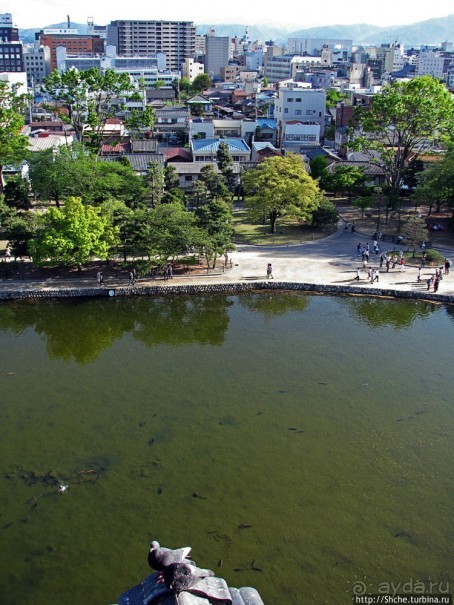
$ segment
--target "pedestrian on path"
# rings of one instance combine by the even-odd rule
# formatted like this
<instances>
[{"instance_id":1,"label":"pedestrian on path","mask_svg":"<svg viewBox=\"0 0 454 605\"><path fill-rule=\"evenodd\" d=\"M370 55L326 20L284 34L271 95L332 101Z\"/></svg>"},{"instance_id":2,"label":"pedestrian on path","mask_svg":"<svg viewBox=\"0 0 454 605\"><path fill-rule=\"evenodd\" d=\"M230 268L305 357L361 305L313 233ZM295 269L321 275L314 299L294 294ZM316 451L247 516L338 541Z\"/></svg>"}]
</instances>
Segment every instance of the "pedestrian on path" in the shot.
<instances>
[{"instance_id":1,"label":"pedestrian on path","mask_svg":"<svg viewBox=\"0 0 454 605\"><path fill-rule=\"evenodd\" d=\"M133 270L130 270L128 275L129 279L128 284L130 286L134 286L135 281L134 276Z\"/></svg>"},{"instance_id":2,"label":"pedestrian on path","mask_svg":"<svg viewBox=\"0 0 454 605\"><path fill-rule=\"evenodd\" d=\"M420 283L421 281L421 268L418 268L417 278L417 282Z\"/></svg>"},{"instance_id":3,"label":"pedestrian on path","mask_svg":"<svg viewBox=\"0 0 454 605\"><path fill-rule=\"evenodd\" d=\"M445 258L444 267L444 271L445 275L447 275L449 274L450 264L451 264L449 259L447 258Z\"/></svg>"},{"instance_id":4,"label":"pedestrian on path","mask_svg":"<svg viewBox=\"0 0 454 605\"><path fill-rule=\"evenodd\" d=\"M356 269L356 278L355 278L358 282L360 279L360 269L358 266Z\"/></svg>"},{"instance_id":5,"label":"pedestrian on path","mask_svg":"<svg viewBox=\"0 0 454 605\"><path fill-rule=\"evenodd\" d=\"M440 280L439 279L435 279L434 282L434 292L437 292L438 290Z\"/></svg>"},{"instance_id":6,"label":"pedestrian on path","mask_svg":"<svg viewBox=\"0 0 454 605\"><path fill-rule=\"evenodd\" d=\"M356 252L357 252L357 256L360 256L361 254L361 245L360 241L357 245Z\"/></svg>"},{"instance_id":7,"label":"pedestrian on path","mask_svg":"<svg viewBox=\"0 0 454 605\"><path fill-rule=\"evenodd\" d=\"M273 279L272 270L272 265L273 264L269 263L267 265L267 278L270 279L270 278Z\"/></svg>"}]
</instances>

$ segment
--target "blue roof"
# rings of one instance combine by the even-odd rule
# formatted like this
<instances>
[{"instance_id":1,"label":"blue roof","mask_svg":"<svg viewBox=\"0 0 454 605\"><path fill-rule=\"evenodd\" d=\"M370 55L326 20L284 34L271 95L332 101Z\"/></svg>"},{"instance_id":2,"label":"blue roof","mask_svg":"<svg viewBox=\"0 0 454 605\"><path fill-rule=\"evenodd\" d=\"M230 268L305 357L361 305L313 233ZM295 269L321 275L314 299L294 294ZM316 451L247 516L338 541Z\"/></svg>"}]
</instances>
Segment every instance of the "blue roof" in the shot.
<instances>
[{"instance_id":1,"label":"blue roof","mask_svg":"<svg viewBox=\"0 0 454 605\"><path fill-rule=\"evenodd\" d=\"M217 139L198 139L192 140L192 144L194 151L205 151L209 153L216 153L219 147L220 143L225 143L228 147L230 152L232 153L240 151L245 152L250 152L250 149L246 143L243 139L235 139L231 138Z\"/></svg>"},{"instance_id":2,"label":"blue roof","mask_svg":"<svg viewBox=\"0 0 454 605\"><path fill-rule=\"evenodd\" d=\"M276 119L268 118L257 118L257 123L260 128L278 129L277 128L277 123Z\"/></svg>"}]
</instances>

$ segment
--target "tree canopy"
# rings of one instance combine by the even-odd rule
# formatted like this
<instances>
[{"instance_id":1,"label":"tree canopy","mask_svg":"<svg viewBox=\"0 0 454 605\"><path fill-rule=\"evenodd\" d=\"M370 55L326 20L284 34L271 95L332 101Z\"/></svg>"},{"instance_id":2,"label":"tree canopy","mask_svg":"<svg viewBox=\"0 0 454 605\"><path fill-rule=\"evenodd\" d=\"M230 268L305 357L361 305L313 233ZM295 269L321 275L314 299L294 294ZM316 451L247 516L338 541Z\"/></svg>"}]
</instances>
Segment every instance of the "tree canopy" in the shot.
<instances>
[{"instance_id":1,"label":"tree canopy","mask_svg":"<svg viewBox=\"0 0 454 605\"><path fill-rule=\"evenodd\" d=\"M29 247L33 260L36 264L46 264L49 258L53 263L69 266L74 265L80 266L87 262L95 256L102 259L108 258L110 248L115 244L118 230L112 227L110 217L99 208L84 206L80 198L69 197L62 209L50 208L46 213L39 217L38 229L36 238Z\"/></svg>"},{"instance_id":2,"label":"tree canopy","mask_svg":"<svg viewBox=\"0 0 454 605\"><path fill-rule=\"evenodd\" d=\"M409 159L413 156L427 151L434 140L452 139L454 132L454 97L443 84L429 76L421 76L406 82L394 82L383 87L380 94L375 95L369 108L360 106L355 111L355 120L359 130L358 135L351 143L351 147L362 151L368 155L370 163L382 168L389 187L397 194L400 188Z\"/></svg>"},{"instance_id":3,"label":"tree canopy","mask_svg":"<svg viewBox=\"0 0 454 605\"><path fill-rule=\"evenodd\" d=\"M253 217L259 220L269 219L271 233L275 233L277 219L284 216L293 217L305 222L311 222L312 214L318 207L322 198L317 182L308 175L303 159L295 154L289 154L284 157L278 156L266 159L255 168L245 172L242 181L247 197L245 203Z\"/></svg>"},{"instance_id":4,"label":"tree canopy","mask_svg":"<svg viewBox=\"0 0 454 605\"><path fill-rule=\"evenodd\" d=\"M29 98L26 94L19 94L19 84L11 84L0 80L0 194L3 190L4 185L3 176L3 166L9 162L18 162L24 159L26 155L28 146L28 139L21 134L21 129L24 123L24 112L28 102Z\"/></svg>"},{"instance_id":5,"label":"tree canopy","mask_svg":"<svg viewBox=\"0 0 454 605\"><path fill-rule=\"evenodd\" d=\"M43 89L55 103L47 107L55 112L63 122L71 126L74 130L77 141L84 142L97 155L101 150L104 130L107 120L115 116L119 109L118 102L122 107L126 100L141 100L141 96L126 73L120 74L108 69L104 73L95 68L80 72L72 68L61 74L55 69L44 81ZM143 116L145 127L153 116L147 111ZM134 127L138 127L141 115L134 115Z\"/></svg>"}]
</instances>

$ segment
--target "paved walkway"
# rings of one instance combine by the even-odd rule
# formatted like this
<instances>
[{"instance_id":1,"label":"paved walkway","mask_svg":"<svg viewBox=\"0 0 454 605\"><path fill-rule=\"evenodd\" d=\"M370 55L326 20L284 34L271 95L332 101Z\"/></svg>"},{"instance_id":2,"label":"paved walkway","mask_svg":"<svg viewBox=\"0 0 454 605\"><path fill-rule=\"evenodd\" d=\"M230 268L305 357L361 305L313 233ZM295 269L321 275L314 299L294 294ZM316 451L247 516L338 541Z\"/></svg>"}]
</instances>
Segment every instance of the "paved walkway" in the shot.
<instances>
[{"instance_id":1,"label":"paved walkway","mask_svg":"<svg viewBox=\"0 0 454 605\"><path fill-rule=\"evenodd\" d=\"M434 268L428 267L422 270L422 281L417 283L417 266L408 265L403 273L397 268L387 273L385 267L380 270L379 283L371 285L366 272L360 270L360 281L356 281L356 267L362 267L361 258L356 255L357 242L372 244L371 239L360 234L339 229L335 234L326 238L305 244L284 246L257 246L239 245L236 251L229 256L229 267L223 272L215 272L176 276L171 280L165 281L161 279L140 279L137 285L159 285L231 283L240 283L256 281L266 281L266 268L268 263L272 263L274 281L285 282L346 286L351 285L363 287L366 292L369 287L399 290L427 291L426 281L434 272ZM0 279L0 290L20 290L94 287L94 279L82 278L54 278L43 280ZM453 270L440 282L438 294L454 296L454 265ZM105 287L127 286L126 275L120 279L109 278L105 280ZM406 249L405 247L382 242L381 251ZM380 257L371 253L369 266L378 267ZM454 250L440 249L439 251L454 262Z\"/></svg>"}]
</instances>

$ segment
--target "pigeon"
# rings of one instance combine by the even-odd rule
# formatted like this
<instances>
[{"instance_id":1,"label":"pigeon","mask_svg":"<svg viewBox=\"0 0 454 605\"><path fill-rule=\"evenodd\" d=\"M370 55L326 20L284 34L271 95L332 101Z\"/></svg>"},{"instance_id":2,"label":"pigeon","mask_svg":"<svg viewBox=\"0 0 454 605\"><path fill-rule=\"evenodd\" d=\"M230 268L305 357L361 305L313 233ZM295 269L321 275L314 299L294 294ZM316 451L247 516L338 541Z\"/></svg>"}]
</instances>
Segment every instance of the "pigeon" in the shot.
<instances>
[{"instance_id":1,"label":"pigeon","mask_svg":"<svg viewBox=\"0 0 454 605\"><path fill-rule=\"evenodd\" d=\"M191 547L184 547L177 549L171 549L160 546L159 542L155 541L152 541L148 555L148 562L149 566L157 571L163 571L168 566L172 564L184 562L188 559Z\"/></svg>"},{"instance_id":2,"label":"pigeon","mask_svg":"<svg viewBox=\"0 0 454 605\"><path fill-rule=\"evenodd\" d=\"M165 568L162 573L165 585L173 592L177 594L194 586L198 580L211 576L214 576L214 572L207 569L201 569L188 562L178 562L176 563L172 563Z\"/></svg>"}]
</instances>

